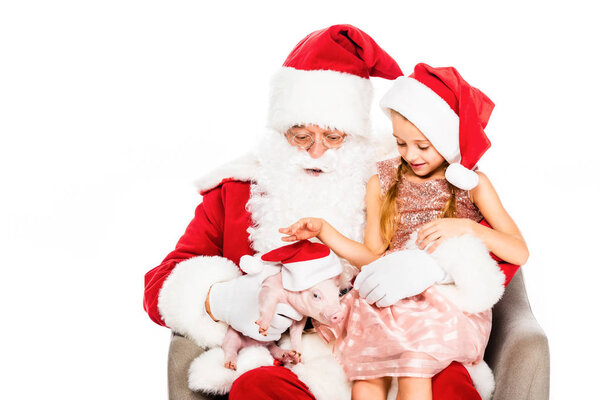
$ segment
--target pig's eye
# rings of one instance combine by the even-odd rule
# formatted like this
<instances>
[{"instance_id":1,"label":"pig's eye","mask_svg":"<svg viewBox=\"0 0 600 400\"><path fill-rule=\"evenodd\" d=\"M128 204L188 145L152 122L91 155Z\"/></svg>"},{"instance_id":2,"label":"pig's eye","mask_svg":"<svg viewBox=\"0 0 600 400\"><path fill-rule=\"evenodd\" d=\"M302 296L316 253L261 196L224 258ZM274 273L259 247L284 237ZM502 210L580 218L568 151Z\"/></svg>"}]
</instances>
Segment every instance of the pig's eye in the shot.
<instances>
[{"instance_id":1,"label":"pig's eye","mask_svg":"<svg viewBox=\"0 0 600 400\"><path fill-rule=\"evenodd\" d=\"M315 299L319 299L320 297L317 293L313 293L313 298Z\"/></svg>"}]
</instances>

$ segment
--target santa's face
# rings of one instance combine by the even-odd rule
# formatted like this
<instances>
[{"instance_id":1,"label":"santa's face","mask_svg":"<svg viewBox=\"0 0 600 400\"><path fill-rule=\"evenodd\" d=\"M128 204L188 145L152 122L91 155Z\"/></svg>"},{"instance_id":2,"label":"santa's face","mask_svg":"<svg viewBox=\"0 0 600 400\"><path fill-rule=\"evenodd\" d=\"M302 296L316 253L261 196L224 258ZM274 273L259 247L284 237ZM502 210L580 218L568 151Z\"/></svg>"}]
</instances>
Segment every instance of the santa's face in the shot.
<instances>
[{"instance_id":1,"label":"santa's face","mask_svg":"<svg viewBox=\"0 0 600 400\"><path fill-rule=\"evenodd\" d=\"M364 206L365 184L371 174L374 164L371 159L372 147L367 139L348 135L339 148L326 148L320 139L324 139L323 132L330 132L314 126L308 126L315 134L315 141L309 149L297 149L282 133L272 131L263 137L259 144L257 153L260 165L251 188L251 197L246 208L252 213L253 225L249 230L254 249L260 252L269 251L282 245L281 236L278 229L289 225L304 217L320 217L325 219L348 237L358 240L362 238L364 218Z\"/></svg>"},{"instance_id":2,"label":"santa's face","mask_svg":"<svg viewBox=\"0 0 600 400\"><path fill-rule=\"evenodd\" d=\"M308 124L291 127L285 134L272 131L260 140L258 152L260 161L267 175L274 175L279 178L277 185L281 188L291 184L297 187L302 184L309 191L315 191L319 186L326 187L325 181L335 179L335 175L341 173L347 174L347 169L352 167L356 162L360 163L363 158L366 139L352 137L337 130L326 129L315 125Z\"/></svg>"},{"instance_id":3,"label":"santa's face","mask_svg":"<svg viewBox=\"0 0 600 400\"><path fill-rule=\"evenodd\" d=\"M304 152L313 159L319 159L329 150L335 150L341 147L347 135L338 130L324 129L316 125L310 124L305 125L297 125L290 128L285 134L288 143L299 151ZM317 176L327 172L317 168L310 168L309 164L304 170L308 175Z\"/></svg>"}]
</instances>

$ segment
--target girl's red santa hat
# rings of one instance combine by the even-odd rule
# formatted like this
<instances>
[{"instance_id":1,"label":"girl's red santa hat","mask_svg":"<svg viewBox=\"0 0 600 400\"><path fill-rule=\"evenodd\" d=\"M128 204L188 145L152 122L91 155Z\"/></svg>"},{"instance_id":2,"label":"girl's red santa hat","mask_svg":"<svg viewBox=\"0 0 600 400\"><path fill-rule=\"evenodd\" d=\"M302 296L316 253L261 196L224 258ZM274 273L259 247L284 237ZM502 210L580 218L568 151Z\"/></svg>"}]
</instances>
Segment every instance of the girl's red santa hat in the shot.
<instances>
[{"instance_id":1,"label":"girl's red santa hat","mask_svg":"<svg viewBox=\"0 0 600 400\"><path fill-rule=\"evenodd\" d=\"M314 243L307 240L303 240L295 243L278 248L262 255L261 259L264 261L282 264L282 283L285 289L293 291L301 291L309 288L320 282L338 275L342 273L343 268L339 259L327 246L319 243Z\"/></svg>"},{"instance_id":2,"label":"girl's red santa hat","mask_svg":"<svg viewBox=\"0 0 600 400\"><path fill-rule=\"evenodd\" d=\"M297 44L285 61L282 68L274 75L271 84L271 93L268 125L277 131L285 132L294 125L315 124L323 128L336 129L351 135L368 136L371 130L370 117L373 89L369 78L373 76L388 79L394 79L403 74L400 67L368 34L351 25L336 25L310 34Z\"/></svg>"},{"instance_id":3,"label":"girl's red santa hat","mask_svg":"<svg viewBox=\"0 0 600 400\"><path fill-rule=\"evenodd\" d=\"M435 148L450 164L446 171L446 179L455 186L468 191L478 185L478 176L474 171L477 167L477 163L491 144L484 131L494 106L493 102L483 93L475 87L469 85L453 67L435 68L423 63L416 65L413 73L408 77L402 76L396 79L392 87L383 97L379 105L389 117L391 108L401 114L417 127L427 138Z\"/></svg>"}]
</instances>

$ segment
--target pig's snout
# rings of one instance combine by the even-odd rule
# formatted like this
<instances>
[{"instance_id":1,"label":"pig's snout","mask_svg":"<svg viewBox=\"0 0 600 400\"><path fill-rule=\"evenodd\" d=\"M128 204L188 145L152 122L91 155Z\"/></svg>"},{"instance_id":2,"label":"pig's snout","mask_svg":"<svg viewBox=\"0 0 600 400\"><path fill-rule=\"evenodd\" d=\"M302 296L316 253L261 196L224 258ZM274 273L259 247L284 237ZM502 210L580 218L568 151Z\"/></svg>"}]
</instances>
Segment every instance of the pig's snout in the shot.
<instances>
[{"instance_id":1,"label":"pig's snout","mask_svg":"<svg viewBox=\"0 0 600 400\"><path fill-rule=\"evenodd\" d=\"M342 311L338 309L325 314L325 320L330 324L334 324L343 321L344 317Z\"/></svg>"},{"instance_id":2,"label":"pig's snout","mask_svg":"<svg viewBox=\"0 0 600 400\"><path fill-rule=\"evenodd\" d=\"M336 323L341 321L342 319L343 321L343 316L341 312L337 312L329 317L329 318L332 323Z\"/></svg>"}]
</instances>

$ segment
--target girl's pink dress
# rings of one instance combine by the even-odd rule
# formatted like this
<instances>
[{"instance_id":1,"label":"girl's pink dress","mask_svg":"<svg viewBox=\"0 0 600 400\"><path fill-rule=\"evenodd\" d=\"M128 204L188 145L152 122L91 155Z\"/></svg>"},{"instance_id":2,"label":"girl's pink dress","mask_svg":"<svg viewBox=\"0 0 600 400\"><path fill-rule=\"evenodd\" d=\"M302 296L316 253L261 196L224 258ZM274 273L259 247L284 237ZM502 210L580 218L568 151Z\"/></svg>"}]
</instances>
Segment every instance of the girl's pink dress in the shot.
<instances>
[{"instance_id":1,"label":"girl's pink dress","mask_svg":"<svg viewBox=\"0 0 600 400\"><path fill-rule=\"evenodd\" d=\"M332 327L318 326L317 331L328 341L335 340L334 355L342 365L349 380L369 379L386 376L432 377L454 361L469 365L481 362L491 329L492 314L490 310L475 314L464 313L443 297L434 286L419 295L404 299L389 307L381 308L368 304L354 289L344 296L341 303L347 314L341 324ZM411 233L426 223L436 218L450 196L448 183L444 178L420 183L404 181L398 190L400 224L387 253L401 250ZM456 195L457 203L457 217L480 221L482 217L479 211L469 198L467 191L459 190ZM376 163L383 193L393 183L400 157Z\"/></svg>"}]
</instances>

